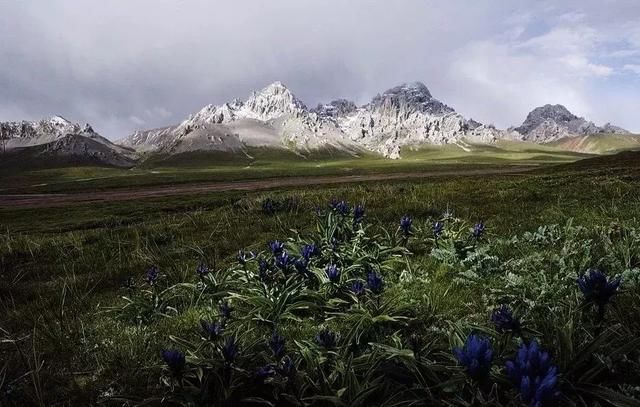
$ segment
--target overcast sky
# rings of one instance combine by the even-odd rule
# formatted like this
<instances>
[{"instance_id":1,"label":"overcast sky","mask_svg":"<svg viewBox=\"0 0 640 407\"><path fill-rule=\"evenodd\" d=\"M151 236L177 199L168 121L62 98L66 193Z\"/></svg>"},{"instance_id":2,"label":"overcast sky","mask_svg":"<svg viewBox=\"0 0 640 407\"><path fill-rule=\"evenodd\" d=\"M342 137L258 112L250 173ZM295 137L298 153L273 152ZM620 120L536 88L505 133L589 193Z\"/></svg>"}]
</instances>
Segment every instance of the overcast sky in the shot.
<instances>
[{"instance_id":1,"label":"overcast sky","mask_svg":"<svg viewBox=\"0 0 640 407\"><path fill-rule=\"evenodd\" d=\"M73 121L91 123L98 132L114 140L137 130L177 123L204 105L242 98L274 81L281 80L308 106L338 98L349 98L363 105L374 95L401 82L423 81L435 96L468 117L502 127L519 124L533 107L547 103L563 103L573 112L601 124L608 121L640 133L640 0L439 0L323 0L180 0L0 0L0 120L40 119L57 113Z\"/></svg>"}]
</instances>

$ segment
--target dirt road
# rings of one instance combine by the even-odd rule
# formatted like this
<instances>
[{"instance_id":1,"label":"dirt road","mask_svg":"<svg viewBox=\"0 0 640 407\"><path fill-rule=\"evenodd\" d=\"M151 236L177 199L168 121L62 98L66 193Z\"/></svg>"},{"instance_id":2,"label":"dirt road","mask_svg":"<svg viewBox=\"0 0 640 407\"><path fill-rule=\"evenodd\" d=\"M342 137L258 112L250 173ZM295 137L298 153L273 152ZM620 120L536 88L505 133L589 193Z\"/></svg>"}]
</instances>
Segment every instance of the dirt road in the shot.
<instances>
[{"instance_id":1,"label":"dirt road","mask_svg":"<svg viewBox=\"0 0 640 407\"><path fill-rule=\"evenodd\" d=\"M87 192L64 194L30 194L0 195L0 207L46 207L105 202L120 201L169 196L190 195L220 191L249 191L288 187L295 187L333 184L354 183L372 181L399 180L457 176L470 176L523 173L533 168L521 166L497 169L483 169L425 172L336 176L289 177L268 179L170 185L154 186L135 188L117 189L106 191Z\"/></svg>"}]
</instances>

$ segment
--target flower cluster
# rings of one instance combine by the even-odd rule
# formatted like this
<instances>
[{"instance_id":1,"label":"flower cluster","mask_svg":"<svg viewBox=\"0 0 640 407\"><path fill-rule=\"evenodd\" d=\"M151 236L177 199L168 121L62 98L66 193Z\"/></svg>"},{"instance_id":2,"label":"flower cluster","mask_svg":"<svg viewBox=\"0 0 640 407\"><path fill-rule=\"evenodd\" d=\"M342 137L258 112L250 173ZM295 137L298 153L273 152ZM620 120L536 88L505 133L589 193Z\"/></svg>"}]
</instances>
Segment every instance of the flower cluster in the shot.
<instances>
[{"instance_id":1,"label":"flower cluster","mask_svg":"<svg viewBox=\"0 0 640 407\"><path fill-rule=\"evenodd\" d=\"M440 221L437 221L433 223L432 227L432 231L435 239L439 239L441 236L444 230L444 223Z\"/></svg>"},{"instance_id":2,"label":"flower cluster","mask_svg":"<svg viewBox=\"0 0 640 407\"><path fill-rule=\"evenodd\" d=\"M471 233L472 235L476 240L481 238L485 232L486 228L485 224L481 221L481 222L476 223L473 228Z\"/></svg>"},{"instance_id":3,"label":"flower cluster","mask_svg":"<svg viewBox=\"0 0 640 407\"><path fill-rule=\"evenodd\" d=\"M472 378L477 380L481 380L487 377L490 372L493 359L493 350L489 339L478 335L469 335L466 340L463 347L456 347L453 351L455 357L460 365L464 367L468 375Z\"/></svg>"},{"instance_id":4,"label":"flower cluster","mask_svg":"<svg viewBox=\"0 0 640 407\"><path fill-rule=\"evenodd\" d=\"M231 336L226 338L222 347L221 351L223 358L226 363L230 364L234 362L237 356L239 348L236 338Z\"/></svg>"},{"instance_id":5,"label":"flower cluster","mask_svg":"<svg viewBox=\"0 0 640 407\"><path fill-rule=\"evenodd\" d=\"M284 250L284 243L279 241L280 240L276 240L268 242L268 246L272 254L276 255L280 253Z\"/></svg>"},{"instance_id":6,"label":"flower cluster","mask_svg":"<svg viewBox=\"0 0 640 407\"><path fill-rule=\"evenodd\" d=\"M320 251L318 247L313 243L309 244L307 244L303 246L300 253L302 258L308 261L313 257L319 255Z\"/></svg>"},{"instance_id":7,"label":"flower cluster","mask_svg":"<svg viewBox=\"0 0 640 407\"><path fill-rule=\"evenodd\" d=\"M341 272L337 265L333 264L327 266L325 271L326 275L330 282L334 283L338 283L340 281L341 273Z\"/></svg>"},{"instance_id":8,"label":"flower cluster","mask_svg":"<svg viewBox=\"0 0 640 407\"><path fill-rule=\"evenodd\" d=\"M519 333L521 328L521 323L520 319L514 316L511 310L507 305L504 304L494 310L490 318L493 323L498 331L505 332L510 331L514 333Z\"/></svg>"},{"instance_id":9,"label":"flower cluster","mask_svg":"<svg viewBox=\"0 0 640 407\"><path fill-rule=\"evenodd\" d=\"M174 376L178 376L181 374L186 362L184 353L177 350L171 349L166 349L161 351L161 356L164 361L167 365Z\"/></svg>"},{"instance_id":10,"label":"flower cluster","mask_svg":"<svg viewBox=\"0 0 640 407\"><path fill-rule=\"evenodd\" d=\"M557 379L557 368L550 363L550 357L548 353L541 350L536 340L534 340L528 345L523 342L518 350L514 360L507 361L505 368L507 374L519 391L521 400L525 403L538 407L553 405L558 397L558 393L556 389Z\"/></svg>"},{"instance_id":11,"label":"flower cluster","mask_svg":"<svg viewBox=\"0 0 640 407\"><path fill-rule=\"evenodd\" d=\"M287 252L283 250L283 251L279 252L275 257L276 266L282 270L286 270L289 266L289 265L293 264L294 260Z\"/></svg>"},{"instance_id":12,"label":"flower cluster","mask_svg":"<svg viewBox=\"0 0 640 407\"><path fill-rule=\"evenodd\" d=\"M212 341L216 340L221 337L224 331L224 324L220 321L211 322L204 320L200 320L201 326L206 338Z\"/></svg>"},{"instance_id":13,"label":"flower cluster","mask_svg":"<svg viewBox=\"0 0 640 407\"><path fill-rule=\"evenodd\" d=\"M210 273L209 267L205 264L204 263L200 263L197 267L196 269L196 273L197 275L200 279L204 279L204 277Z\"/></svg>"},{"instance_id":14,"label":"flower cluster","mask_svg":"<svg viewBox=\"0 0 640 407\"><path fill-rule=\"evenodd\" d=\"M368 273L367 278L367 286L371 292L375 294L379 294L383 291L384 283L382 277L375 272L371 271L373 272Z\"/></svg>"},{"instance_id":15,"label":"flower cluster","mask_svg":"<svg viewBox=\"0 0 640 407\"><path fill-rule=\"evenodd\" d=\"M407 237L411 234L412 228L412 218L406 215L400 219L400 221L399 228L404 236Z\"/></svg>"},{"instance_id":16,"label":"flower cluster","mask_svg":"<svg viewBox=\"0 0 640 407\"><path fill-rule=\"evenodd\" d=\"M276 209L276 202L270 198L268 198L262 201L262 212L266 214L271 214L275 213Z\"/></svg>"},{"instance_id":17,"label":"flower cluster","mask_svg":"<svg viewBox=\"0 0 640 407\"><path fill-rule=\"evenodd\" d=\"M329 204L329 207L334 211L338 213L343 216L345 216L349 215L350 210L349 206L347 202L343 200L339 201L333 198Z\"/></svg>"},{"instance_id":18,"label":"flower cluster","mask_svg":"<svg viewBox=\"0 0 640 407\"><path fill-rule=\"evenodd\" d=\"M326 328L324 328L315 336L315 342L320 346L326 349L331 349L335 347L337 343L337 335L333 332Z\"/></svg>"},{"instance_id":19,"label":"flower cluster","mask_svg":"<svg viewBox=\"0 0 640 407\"><path fill-rule=\"evenodd\" d=\"M363 281L361 280L355 280L354 282L353 280L351 287L351 291L354 295L358 297L363 295L365 292L365 286Z\"/></svg>"},{"instance_id":20,"label":"flower cluster","mask_svg":"<svg viewBox=\"0 0 640 407\"><path fill-rule=\"evenodd\" d=\"M248 261L252 260L256 257L254 253L252 252L246 252L243 250L239 250L236 259L240 265L245 265Z\"/></svg>"},{"instance_id":21,"label":"flower cluster","mask_svg":"<svg viewBox=\"0 0 640 407\"><path fill-rule=\"evenodd\" d=\"M156 284L159 278L160 273L159 272L159 268L155 265L153 265L148 268L145 275L145 278L148 284L152 286Z\"/></svg>"},{"instance_id":22,"label":"flower cluster","mask_svg":"<svg viewBox=\"0 0 640 407\"><path fill-rule=\"evenodd\" d=\"M621 278L609 279L602 271L595 269L589 269L586 273L577 279L577 283L584 296L586 301L599 307L603 313L605 307L616 293L621 283Z\"/></svg>"}]
</instances>

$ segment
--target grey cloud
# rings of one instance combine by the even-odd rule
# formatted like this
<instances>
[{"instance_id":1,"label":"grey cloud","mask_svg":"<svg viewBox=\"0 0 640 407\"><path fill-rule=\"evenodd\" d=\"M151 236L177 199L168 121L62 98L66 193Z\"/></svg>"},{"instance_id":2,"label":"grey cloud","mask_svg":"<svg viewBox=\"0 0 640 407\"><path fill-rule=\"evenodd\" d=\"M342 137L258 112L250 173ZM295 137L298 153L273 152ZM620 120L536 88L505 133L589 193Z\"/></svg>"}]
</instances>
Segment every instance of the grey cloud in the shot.
<instances>
[{"instance_id":1,"label":"grey cloud","mask_svg":"<svg viewBox=\"0 0 640 407\"><path fill-rule=\"evenodd\" d=\"M57 113L76 121L90 122L103 134L116 140L137 128L150 128L176 123L207 103L219 103L238 97L242 98L271 82L281 80L308 105L345 96L362 104L379 92L400 82L418 80L425 82L434 95L469 116L502 126L519 123L533 106L541 101L564 103L584 114L594 114L597 121L611 112L621 125L640 131L640 120L624 105L615 111L608 102L624 89L622 100L640 103L637 80L625 66L637 64L640 31L626 36L618 27L639 26L640 10L637 1L557 1L531 2L523 0L455 1L294 0L172 1L167 0L111 1L84 0L0 1L0 119L35 119ZM538 39L535 49L520 50L518 46L561 27L591 29L595 38L571 49L574 66L612 66L614 78L571 77L570 64L563 66L557 55L563 48L548 54ZM604 61L597 56L622 51L622 55ZM607 86L607 81L628 81L628 87Z\"/></svg>"}]
</instances>

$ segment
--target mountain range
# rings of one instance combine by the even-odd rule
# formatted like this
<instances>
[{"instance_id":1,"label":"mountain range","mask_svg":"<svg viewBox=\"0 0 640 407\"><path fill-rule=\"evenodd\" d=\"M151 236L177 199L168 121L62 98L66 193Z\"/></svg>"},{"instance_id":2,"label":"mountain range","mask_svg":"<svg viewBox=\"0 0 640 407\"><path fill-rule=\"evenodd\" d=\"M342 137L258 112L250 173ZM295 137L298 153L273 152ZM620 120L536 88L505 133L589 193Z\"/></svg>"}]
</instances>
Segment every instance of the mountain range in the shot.
<instances>
[{"instance_id":1,"label":"mountain range","mask_svg":"<svg viewBox=\"0 0 640 407\"><path fill-rule=\"evenodd\" d=\"M0 148L10 154L45 159L49 158L64 159L124 167L134 166L136 161L154 155L172 155L197 151L229 152L249 155L250 147L261 147L292 150L301 154L324 149L339 150L355 156L362 152L372 152L394 159L401 158L402 149L431 145L441 145L463 143L493 143L501 139L562 145L563 140L600 134L629 135L628 131L608 123L601 126L571 113L563 105L546 105L533 109L520 126L503 130L464 117L452 108L434 97L426 86L420 82L402 84L377 95L367 104L359 106L349 100L341 99L309 108L279 81L251 94L244 102L238 99L219 105L208 105L176 125L136 132L114 143L96 133L89 124L81 126L58 116L36 122L0 122ZM567 143L575 149L576 143Z\"/></svg>"}]
</instances>

